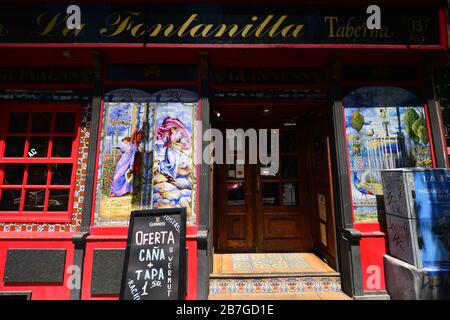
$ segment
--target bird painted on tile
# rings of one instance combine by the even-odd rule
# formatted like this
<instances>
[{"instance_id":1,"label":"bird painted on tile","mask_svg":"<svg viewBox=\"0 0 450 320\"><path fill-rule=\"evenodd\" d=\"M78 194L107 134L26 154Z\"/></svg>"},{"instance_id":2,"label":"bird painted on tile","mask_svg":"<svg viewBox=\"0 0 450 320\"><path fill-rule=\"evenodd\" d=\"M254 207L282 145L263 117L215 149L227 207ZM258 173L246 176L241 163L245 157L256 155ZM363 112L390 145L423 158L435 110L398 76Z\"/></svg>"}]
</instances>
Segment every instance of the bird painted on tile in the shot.
<instances>
[{"instance_id":1,"label":"bird painted on tile","mask_svg":"<svg viewBox=\"0 0 450 320\"><path fill-rule=\"evenodd\" d=\"M353 178L353 182L357 190L363 194L363 195L372 194L370 191L368 191L358 177L356 172L354 172Z\"/></svg>"}]
</instances>

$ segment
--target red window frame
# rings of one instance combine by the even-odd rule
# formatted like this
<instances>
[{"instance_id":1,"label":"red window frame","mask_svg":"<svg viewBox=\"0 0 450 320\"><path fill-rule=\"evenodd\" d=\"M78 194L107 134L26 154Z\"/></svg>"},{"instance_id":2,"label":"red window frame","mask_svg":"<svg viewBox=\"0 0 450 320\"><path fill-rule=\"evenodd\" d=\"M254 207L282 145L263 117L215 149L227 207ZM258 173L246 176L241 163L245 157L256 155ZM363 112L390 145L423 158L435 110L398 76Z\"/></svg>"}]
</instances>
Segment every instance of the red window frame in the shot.
<instances>
[{"instance_id":1,"label":"red window frame","mask_svg":"<svg viewBox=\"0 0 450 320\"><path fill-rule=\"evenodd\" d=\"M0 222L34 222L67 223L72 220L73 203L78 156L78 152L81 127L81 118L82 108L81 104L65 103L13 103L1 105L0 120L0 200L4 189L21 189L21 199L18 211L0 211ZM72 164L72 169L70 181L70 185L51 185L52 172L48 166L46 185L27 185L28 173L28 166L26 166L31 164L45 164L49 165L58 164ZM69 190L68 206L67 211L48 211L49 194L51 190ZM46 189L43 211L25 211L24 208L26 193L27 190L41 190ZM31 121L33 112L48 112L52 113L51 127L49 132L41 133L31 133ZM30 114L28 118L28 125L26 133L11 133L7 132L8 128L9 114L15 112L26 112ZM21 164L25 165L25 169L21 185L4 185L4 170L6 164ZM75 114L74 128L73 132L61 133L54 133L56 113L70 112ZM4 157L6 142L7 137L26 137L23 157ZM72 137L71 157L52 157L51 154L53 146L53 137ZM29 145L30 137L49 137L48 149L46 157L28 157Z\"/></svg>"}]
</instances>

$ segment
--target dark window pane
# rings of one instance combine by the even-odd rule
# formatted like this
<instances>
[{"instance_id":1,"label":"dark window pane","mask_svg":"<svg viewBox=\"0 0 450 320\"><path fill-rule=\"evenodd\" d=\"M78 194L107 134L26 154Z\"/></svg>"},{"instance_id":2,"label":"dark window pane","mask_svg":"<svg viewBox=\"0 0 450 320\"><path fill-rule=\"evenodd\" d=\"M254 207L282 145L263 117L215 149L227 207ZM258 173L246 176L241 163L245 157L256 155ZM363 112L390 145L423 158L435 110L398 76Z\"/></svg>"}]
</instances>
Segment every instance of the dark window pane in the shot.
<instances>
[{"instance_id":1,"label":"dark window pane","mask_svg":"<svg viewBox=\"0 0 450 320\"><path fill-rule=\"evenodd\" d=\"M298 203L298 199L297 184L291 183L284 183L283 186L283 205L297 205Z\"/></svg>"},{"instance_id":2,"label":"dark window pane","mask_svg":"<svg viewBox=\"0 0 450 320\"><path fill-rule=\"evenodd\" d=\"M283 177L286 178L296 178L297 176L297 158L294 156L285 156L283 157L282 158L282 167Z\"/></svg>"},{"instance_id":3,"label":"dark window pane","mask_svg":"<svg viewBox=\"0 0 450 320\"><path fill-rule=\"evenodd\" d=\"M234 164L230 164L228 165L227 166L227 177L232 179L236 178L236 165Z\"/></svg>"},{"instance_id":4,"label":"dark window pane","mask_svg":"<svg viewBox=\"0 0 450 320\"><path fill-rule=\"evenodd\" d=\"M46 193L45 189L40 189L42 190L26 190L25 199L24 211L43 211L44 209L45 193Z\"/></svg>"},{"instance_id":5,"label":"dark window pane","mask_svg":"<svg viewBox=\"0 0 450 320\"><path fill-rule=\"evenodd\" d=\"M279 194L278 183L265 183L263 182L262 194L263 200L263 204L268 205L279 205L280 201L279 200Z\"/></svg>"},{"instance_id":6,"label":"dark window pane","mask_svg":"<svg viewBox=\"0 0 450 320\"><path fill-rule=\"evenodd\" d=\"M0 207L0 211L19 211L20 202L21 198L21 189L15 189L11 190L3 189L1 195Z\"/></svg>"},{"instance_id":7,"label":"dark window pane","mask_svg":"<svg viewBox=\"0 0 450 320\"><path fill-rule=\"evenodd\" d=\"M45 137L31 137L29 142L28 155L29 158L43 157L47 157L48 151L49 138Z\"/></svg>"},{"instance_id":8,"label":"dark window pane","mask_svg":"<svg viewBox=\"0 0 450 320\"><path fill-rule=\"evenodd\" d=\"M27 184L30 185L46 185L47 181L47 177L48 169L47 165L43 164L38 164L40 165L29 165L28 169L28 173Z\"/></svg>"},{"instance_id":9,"label":"dark window pane","mask_svg":"<svg viewBox=\"0 0 450 320\"><path fill-rule=\"evenodd\" d=\"M4 168L4 179L3 184L6 185L22 185L23 181L23 177L24 173L25 165L17 164L6 164Z\"/></svg>"},{"instance_id":10,"label":"dark window pane","mask_svg":"<svg viewBox=\"0 0 450 320\"><path fill-rule=\"evenodd\" d=\"M244 205L245 203L244 195L245 195L244 187L244 183L242 182L234 182L230 183L227 183L227 204L231 206L232 205Z\"/></svg>"},{"instance_id":11,"label":"dark window pane","mask_svg":"<svg viewBox=\"0 0 450 320\"><path fill-rule=\"evenodd\" d=\"M260 142L259 140L258 144L259 152L262 152L263 154L270 155L272 154L272 148L276 148L279 152L280 144L280 133L275 129L271 130L267 130L265 135L263 134L259 135ZM263 150L263 148L259 148L262 143L262 145L266 144L266 150ZM274 138L273 142L272 138Z\"/></svg>"},{"instance_id":12,"label":"dark window pane","mask_svg":"<svg viewBox=\"0 0 450 320\"><path fill-rule=\"evenodd\" d=\"M276 166L274 163L270 163L266 165L261 165L260 171L260 175L261 175L263 179L272 179L279 176L279 169L274 173Z\"/></svg>"},{"instance_id":13,"label":"dark window pane","mask_svg":"<svg viewBox=\"0 0 450 320\"><path fill-rule=\"evenodd\" d=\"M15 113L10 113L10 116L8 128L8 132L13 133L24 133L27 131L28 125L28 118L29 114L25 112L13 112Z\"/></svg>"},{"instance_id":14,"label":"dark window pane","mask_svg":"<svg viewBox=\"0 0 450 320\"><path fill-rule=\"evenodd\" d=\"M48 207L48 211L67 211L68 209L69 194L69 190L50 190L49 200Z\"/></svg>"},{"instance_id":15,"label":"dark window pane","mask_svg":"<svg viewBox=\"0 0 450 320\"><path fill-rule=\"evenodd\" d=\"M52 157L69 157L71 156L72 146L72 138L70 137L55 137L53 140Z\"/></svg>"},{"instance_id":16,"label":"dark window pane","mask_svg":"<svg viewBox=\"0 0 450 320\"><path fill-rule=\"evenodd\" d=\"M280 136L280 151L283 152L295 152L296 150L296 132L294 131L281 131Z\"/></svg>"},{"instance_id":17,"label":"dark window pane","mask_svg":"<svg viewBox=\"0 0 450 320\"><path fill-rule=\"evenodd\" d=\"M26 138L24 137L8 137L6 140L6 144L4 156L7 157L23 157L25 145Z\"/></svg>"},{"instance_id":18,"label":"dark window pane","mask_svg":"<svg viewBox=\"0 0 450 320\"><path fill-rule=\"evenodd\" d=\"M56 113L55 125L54 132L57 133L68 133L68 132L72 133L74 130L75 117L75 113L69 113L66 112L62 113Z\"/></svg>"},{"instance_id":19,"label":"dark window pane","mask_svg":"<svg viewBox=\"0 0 450 320\"><path fill-rule=\"evenodd\" d=\"M70 164L54 164L53 166L51 182L52 185L70 185L72 172L72 165Z\"/></svg>"},{"instance_id":20,"label":"dark window pane","mask_svg":"<svg viewBox=\"0 0 450 320\"><path fill-rule=\"evenodd\" d=\"M50 132L51 128L51 122L52 114L47 112L45 113L33 113L32 117L32 121L31 132L34 133Z\"/></svg>"}]
</instances>

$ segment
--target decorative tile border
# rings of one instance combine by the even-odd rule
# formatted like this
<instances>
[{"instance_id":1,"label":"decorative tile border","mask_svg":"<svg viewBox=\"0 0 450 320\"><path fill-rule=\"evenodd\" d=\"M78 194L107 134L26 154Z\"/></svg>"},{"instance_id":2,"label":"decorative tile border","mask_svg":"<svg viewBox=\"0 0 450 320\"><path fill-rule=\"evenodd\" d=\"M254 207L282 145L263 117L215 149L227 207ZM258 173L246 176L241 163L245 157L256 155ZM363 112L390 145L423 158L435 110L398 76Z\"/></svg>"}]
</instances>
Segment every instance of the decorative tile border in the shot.
<instances>
[{"instance_id":1,"label":"decorative tile border","mask_svg":"<svg viewBox=\"0 0 450 320\"><path fill-rule=\"evenodd\" d=\"M74 191L72 215L72 222L65 224L43 223L0 223L0 232L12 232L16 231L27 232L79 232L81 224L86 176L90 130L91 106L88 104L83 106L82 113L80 138L78 150L78 158L76 170L75 187Z\"/></svg>"},{"instance_id":2,"label":"decorative tile border","mask_svg":"<svg viewBox=\"0 0 450 320\"><path fill-rule=\"evenodd\" d=\"M341 283L339 277L319 277L297 277L275 278L228 279L210 279L210 293L272 293L317 292L341 292Z\"/></svg>"}]
</instances>

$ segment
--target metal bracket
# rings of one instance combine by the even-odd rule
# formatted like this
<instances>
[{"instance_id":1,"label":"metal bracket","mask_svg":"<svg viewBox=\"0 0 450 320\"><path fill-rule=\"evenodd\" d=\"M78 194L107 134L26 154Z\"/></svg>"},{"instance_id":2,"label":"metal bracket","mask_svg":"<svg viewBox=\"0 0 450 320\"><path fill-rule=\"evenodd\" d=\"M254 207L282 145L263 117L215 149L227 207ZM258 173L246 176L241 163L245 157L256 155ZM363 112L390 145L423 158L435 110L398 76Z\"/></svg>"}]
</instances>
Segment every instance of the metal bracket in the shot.
<instances>
[{"instance_id":1,"label":"metal bracket","mask_svg":"<svg viewBox=\"0 0 450 320\"><path fill-rule=\"evenodd\" d=\"M203 250L207 249L208 239L209 231L206 226L199 226L200 229L198 230L197 235L197 244L199 249L203 249Z\"/></svg>"},{"instance_id":2,"label":"metal bracket","mask_svg":"<svg viewBox=\"0 0 450 320\"><path fill-rule=\"evenodd\" d=\"M72 242L74 243L75 247L75 249L80 249L84 248L86 242L86 238L88 237L90 233L88 232L79 232L81 233L76 233L72 238Z\"/></svg>"},{"instance_id":3,"label":"metal bracket","mask_svg":"<svg viewBox=\"0 0 450 320\"><path fill-rule=\"evenodd\" d=\"M348 240L351 245L359 245L359 243L362 237L362 233L358 230L353 228L345 228L347 229L342 229L342 235L344 238L344 239Z\"/></svg>"}]
</instances>

